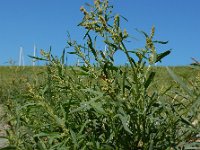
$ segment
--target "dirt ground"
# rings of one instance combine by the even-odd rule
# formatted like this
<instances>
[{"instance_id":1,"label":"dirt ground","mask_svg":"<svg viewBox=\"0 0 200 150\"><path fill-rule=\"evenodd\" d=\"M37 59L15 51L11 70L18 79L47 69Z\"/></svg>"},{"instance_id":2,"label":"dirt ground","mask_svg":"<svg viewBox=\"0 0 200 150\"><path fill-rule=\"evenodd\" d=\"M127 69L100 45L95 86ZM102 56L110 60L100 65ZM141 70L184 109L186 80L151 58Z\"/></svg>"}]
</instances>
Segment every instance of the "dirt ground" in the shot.
<instances>
[{"instance_id":1,"label":"dirt ground","mask_svg":"<svg viewBox=\"0 0 200 150\"><path fill-rule=\"evenodd\" d=\"M6 135L5 128L6 128L6 124L5 123L2 119L2 117L4 114L1 104L0 106L0 148L6 147L8 144L8 140L7 139L1 138L1 137Z\"/></svg>"}]
</instances>

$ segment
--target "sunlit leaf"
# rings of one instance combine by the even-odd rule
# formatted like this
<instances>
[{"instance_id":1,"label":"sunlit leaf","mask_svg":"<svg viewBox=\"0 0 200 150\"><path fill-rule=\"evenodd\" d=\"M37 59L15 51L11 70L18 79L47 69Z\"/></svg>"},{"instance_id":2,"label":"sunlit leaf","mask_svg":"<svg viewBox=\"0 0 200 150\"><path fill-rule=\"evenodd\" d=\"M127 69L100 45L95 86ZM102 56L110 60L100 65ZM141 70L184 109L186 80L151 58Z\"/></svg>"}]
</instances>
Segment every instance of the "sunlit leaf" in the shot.
<instances>
[{"instance_id":1,"label":"sunlit leaf","mask_svg":"<svg viewBox=\"0 0 200 150\"><path fill-rule=\"evenodd\" d=\"M119 115L115 115L119 117L125 130L131 134L133 134L131 130L129 129L128 124L128 120L127 116L122 116L121 114L117 114Z\"/></svg>"},{"instance_id":2,"label":"sunlit leaf","mask_svg":"<svg viewBox=\"0 0 200 150\"><path fill-rule=\"evenodd\" d=\"M95 103L91 103L91 106L95 109L97 113L104 114L106 114L105 110L103 108L102 104L98 102L93 102Z\"/></svg>"}]
</instances>

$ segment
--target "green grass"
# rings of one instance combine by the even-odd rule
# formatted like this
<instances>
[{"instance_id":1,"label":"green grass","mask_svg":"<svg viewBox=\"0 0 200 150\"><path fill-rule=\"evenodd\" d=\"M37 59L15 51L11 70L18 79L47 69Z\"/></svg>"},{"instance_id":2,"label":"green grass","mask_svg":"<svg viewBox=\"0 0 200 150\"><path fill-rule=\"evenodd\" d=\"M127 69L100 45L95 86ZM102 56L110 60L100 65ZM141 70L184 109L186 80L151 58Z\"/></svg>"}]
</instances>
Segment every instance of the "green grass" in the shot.
<instances>
[{"instance_id":1,"label":"green grass","mask_svg":"<svg viewBox=\"0 0 200 150\"><path fill-rule=\"evenodd\" d=\"M9 84L20 79L27 78L31 80L32 79L39 78L37 79L42 78L42 77L46 68L45 66L34 67L30 66L21 67L19 66L0 66L0 81L1 87L5 85L3 84ZM194 78L199 75L199 70L194 69L189 66L175 66L169 68L182 79L185 80L190 80ZM169 74L166 68L167 67L155 67L156 75L156 81L158 86L163 86L166 88L170 85L175 82L171 76Z\"/></svg>"}]
</instances>

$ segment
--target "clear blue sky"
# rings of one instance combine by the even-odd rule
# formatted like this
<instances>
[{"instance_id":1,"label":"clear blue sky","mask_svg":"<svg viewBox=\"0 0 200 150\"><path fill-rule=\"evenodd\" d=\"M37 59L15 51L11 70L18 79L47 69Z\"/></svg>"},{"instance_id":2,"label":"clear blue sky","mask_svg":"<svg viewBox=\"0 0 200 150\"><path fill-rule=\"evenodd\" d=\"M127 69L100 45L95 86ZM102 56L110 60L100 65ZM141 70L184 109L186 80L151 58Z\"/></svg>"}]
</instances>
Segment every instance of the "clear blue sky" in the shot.
<instances>
[{"instance_id":1,"label":"clear blue sky","mask_svg":"<svg viewBox=\"0 0 200 150\"><path fill-rule=\"evenodd\" d=\"M66 45L67 35L68 30L73 38L78 40L82 38L84 31L76 25L81 21L82 14L79 10L82 5L86 2L93 3L93 0L0 0L0 65L6 65L6 62L10 59L15 60L18 64L19 51L19 47L22 46L24 50L25 60L26 65L31 64L30 60L26 55L32 55L33 51L33 44L35 43L38 50L43 49L48 50L51 45L54 55L60 55L63 49ZM172 54L163 60L162 65L187 65L192 62L191 57L194 57L200 61L200 21L199 17L200 13L200 0L166 0L168 1L160 0L111 0L111 3L114 4L114 13L119 13L129 20L125 26L130 34L138 39L129 44L129 46L135 48L143 46L143 37L135 31L135 28L149 32L153 24L156 28L156 34L155 38L159 40L169 40L169 44L159 47L158 51L162 52L167 49L172 49ZM124 58L119 55L117 57L117 63L123 62Z\"/></svg>"}]
</instances>

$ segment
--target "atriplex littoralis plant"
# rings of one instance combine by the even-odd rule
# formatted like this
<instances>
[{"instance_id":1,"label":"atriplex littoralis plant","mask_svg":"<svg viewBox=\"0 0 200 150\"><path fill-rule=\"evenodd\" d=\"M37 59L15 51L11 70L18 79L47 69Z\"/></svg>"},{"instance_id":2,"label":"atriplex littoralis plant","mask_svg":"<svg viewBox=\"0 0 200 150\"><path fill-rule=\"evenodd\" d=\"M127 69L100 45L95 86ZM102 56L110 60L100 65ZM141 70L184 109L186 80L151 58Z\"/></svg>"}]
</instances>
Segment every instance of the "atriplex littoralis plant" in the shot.
<instances>
[{"instance_id":1,"label":"atriplex littoralis plant","mask_svg":"<svg viewBox=\"0 0 200 150\"><path fill-rule=\"evenodd\" d=\"M94 6L88 6L92 11L88 11L83 7L80 8L84 15L82 22L78 25L86 28L86 33L84 37L87 41L87 46L79 44L69 38L68 43L69 47L75 50L69 53L78 55L83 63L83 65L76 67L65 67L64 62L64 52L60 60L54 57L49 53L42 51L43 58L38 58L49 62L44 73L46 76L43 82L37 80L33 82L24 83L27 86L18 93L13 93L12 98L12 114L10 122L11 129L8 133L11 144L15 145L19 149L165 149L174 147L179 144L181 135L183 141L186 137L182 132L181 127L183 123L179 121L180 116L174 115L174 106L169 103L165 94L168 90L160 91L154 87L154 82L155 72L152 66L157 62L170 53L170 50L158 55L154 43L166 44L168 42L156 41L153 40L155 28L152 28L150 35L142 32L147 40L143 49L131 50L126 48L125 41L129 36L126 30L120 27L120 19L123 18L119 15L112 16L112 6L108 5L108 0L101 1L95 0ZM114 56L117 51L123 52L126 56L129 65L119 67L114 66ZM100 40L107 45L107 49L106 53L96 47L97 40ZM149 67L145 67L148 63Z\"/></svg>"},{"instance_id":2,"label":"atriplex littoralis plant","mask_svg":"<svg viewBox=\"0 0 200 150\"><path fill-rule=\"evenodd\" d=\"M159 120L158 118L165 115L170 110L163 108L167 106L162 101L158 101L159 97L157 92L150 92L149 88L154 77L155 73L151 67L145 68L147 62L152 65L170 53L170 50L158 55L155 48L154 43L166 44L168 42L153 41L154 32L155 28L153 26L150 36L143 32L146 38L146 45L144 49L140 49L136 51L127 49L124 42L128 37L127 31L120 28L120 15L111 16L108 1L95 1L95 7L91 7L92 11L88 12L82 6L81 10L84 15L83 21L79 25L85 28L87 31L85 35L87 39L88 51L91 53L90 57L94 57L96 68L92 66L87 57L83 51L85 47L77 44L76 42L68 41L68 44L74 48L75 52L71 52L78 55L83 61L85 65L80 68L90 74L90 80L99 80L98 86L100 89L93 88L96 92L97 90L106 95L105 99L101 99L102 110L107 106L109 110L109 116L106 116L108 132L110 136L116 135L113 137L107 137L112 140L111 145L115 145L119 148L126 148L130 149L132 147L138 148L139 147L146 148L150 145L157 147L161 146L160 148L172 144L171 141L175 141L175 137L170 137L173 133L168 133L171 140L166 139L166 143L163 145L166 133L166 129L168 128L165 123L168 121L165 117ZM118 68L114 66L114 54L118 51L124 52L131 67L127 67ZM108 50L106 54L101 50L98 50L95 44L98 37L102 38L104 43L108 45ZM131 57L131 52L137 56L137 61ZM99 35L92 40L90 33ZM110 23L114 17L113 25ZM158 143L162 141L162 145ZM157 122L158 125L154 124Z\"/></svg>"}]
</instances>

